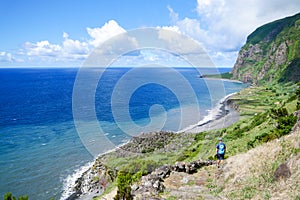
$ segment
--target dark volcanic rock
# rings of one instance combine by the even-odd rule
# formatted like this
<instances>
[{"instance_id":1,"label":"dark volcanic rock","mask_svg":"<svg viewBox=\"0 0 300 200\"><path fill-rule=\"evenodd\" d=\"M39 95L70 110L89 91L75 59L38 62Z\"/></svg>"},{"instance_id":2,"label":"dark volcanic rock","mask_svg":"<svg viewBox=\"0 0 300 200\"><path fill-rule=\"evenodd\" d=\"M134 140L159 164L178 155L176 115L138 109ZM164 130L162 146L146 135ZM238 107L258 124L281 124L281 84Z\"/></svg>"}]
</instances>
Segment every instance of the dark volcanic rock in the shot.
<instances>
[{"instance_id":1,"label":"dark volcanic rock","mask_svg":"<svg viewBox=\"0 0 300 200\"><path fill-rule=\"evenodd\" d=\"M277 181L281 179L287 180L285 179L287 179L291 176L291 172L286 163L283 163L280 165L279 166L274 173L274 179Z\"/></svg>"},{"instance_id":2,"label":"dark volcanic rock","mask_svg":"<svg viewBox=\"0 0 300 200\"><path fill-rule=\"evenodd\" d=\"M143 133L138 136L134 137L126 144L120 147L120 150L127 151L125 152L140 153L149 153L154 151L158 149L163 149L174 137L175 133L171 132L161 131L160 132L148 133Z\"/></svg>"},{"instance_id":3,"label":"dark volcanic rock","mask_svg":"<svg viewBox=\"0 0 300 200\"><path fill-rule=\"evenodd\" d=\"M201 167L210 165L215 164L215 161L208 160L208 161L197 160L189 163L181 162L177 162L173 165L172 166L168 165L164 165L164 166L158 168L150 174L143 176L139 184L137 185L133 185L132 188L132 194L135 198L136 199L148 199L156 197L160 194L159 193L163 192L165 188L163 184L164 180L164 179L168 177L172 171L189 173L191 174L197 172L197 169L201 168Z\"/></svg>"}]
</instances>

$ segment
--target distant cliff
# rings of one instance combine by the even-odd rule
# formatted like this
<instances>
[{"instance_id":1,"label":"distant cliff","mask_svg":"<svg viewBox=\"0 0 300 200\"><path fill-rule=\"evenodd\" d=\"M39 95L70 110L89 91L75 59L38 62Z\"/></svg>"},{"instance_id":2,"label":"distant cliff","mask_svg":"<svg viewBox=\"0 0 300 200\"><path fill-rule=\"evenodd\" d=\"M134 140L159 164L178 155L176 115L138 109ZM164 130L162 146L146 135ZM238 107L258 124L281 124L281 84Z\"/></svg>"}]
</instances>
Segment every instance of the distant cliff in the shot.
<instances>
[{"instance_id":1,"label":"distant cliff","mask_svg":"<svg viewBox=\"0 0 300 200\"><path fill-rule=\"evenodd\" d=\"M247 37L247 41L240 51L236 62L232 71L233 78L245 82L256 84L261 84L267 82L287 82L292 81L297 83L300 79L300 13L296 14L296 15L275 21L262 26L257 29Z\"/></svg>"}]
</instances>

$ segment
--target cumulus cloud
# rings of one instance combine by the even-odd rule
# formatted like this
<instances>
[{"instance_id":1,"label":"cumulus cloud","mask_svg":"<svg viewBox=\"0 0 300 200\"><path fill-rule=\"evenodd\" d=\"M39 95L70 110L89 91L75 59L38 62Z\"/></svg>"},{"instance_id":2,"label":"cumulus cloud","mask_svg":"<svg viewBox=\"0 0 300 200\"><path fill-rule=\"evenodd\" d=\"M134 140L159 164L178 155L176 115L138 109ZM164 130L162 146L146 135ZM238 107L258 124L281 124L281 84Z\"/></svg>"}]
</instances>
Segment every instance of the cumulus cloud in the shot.
<instances>
[{"instance_id":1,"label":"cumulus cloud","mask_svg":"<svg viewBox=\"0 0 300 200\"><path fill-rule=\"evenodd\" d=\"M7 52L0 52L0 62L12 62L13 60L12 54Z\"/></svg>"},{"instance_id":2,"label":"cumulus cloud","mask_svg":"<svg viewBox=\"0 0 300 200\"><path fill-rule=\"evenodd\" d=\"M42 41L40 41L36 43L26 42L24 46L26 51L27 56L40 56L51 57L58 56L61 51L61 46L54 44L50 44L50 42L46 40Z\"/></svg>"},{"instance_id":3,"label":"cumulus cloud","mask_svg":"<svg viewBox=\"0 0 300 200\"><path fill-rule=\"evenodd\" d=\"M197 0L197 7L196 9L198 16L193 19L189 18L180 19L178 14L169 6L168 7L170 18L173 25L178 27L179 31L195 39L202 44L209 53L212 58L217 60L217 64L233 65L237 52L246 41L246 37L258 27L266 23L297 13L300 9L300 5L297 1L291 0L284 1L276 0L268 0L264 1L258 0L254 0L245 2L238 0Z\"/></svg>"},{"instance_id":4,"label":"cumulus cloud","mask_svg":"<svg viewBox=\"0 0 300 200\"><path fill-rule=\"evenodd\" d=\"M74 61L85 58L88 55L89 51L88 44L85 42L81 42L77 40L70 39L68 34L67 33L63 33L63 40L62 44L53 44L46 40L37 42L36 43L26 42L24 46L24 50L22 50L23 54L27 55L31 60L41 59L44 61L54 62L57 61Z\"/></svg>"},{"instance_id":5,"label":"cumulus cloud","mask_svg":"<svg viewBox=\"0 0 300 200\"><path fill-rule=\"evenodd\" d=\"M199 17L199 22L203 24L200 28L206 30L212 38L212 43L216 42L215 49L218 45L221 50L239 49L241 45L245 42L247 36L258 27L268 22L294 14L300 10L300 5L297 1L291 0L282 1L278 0L267 0L263 1L259 0L254 0L245 2L238 0L197 0L197 10Z\"/></svg>"},{"instance_id":6,"label":"cumulus cloud","mask_svg":"<svg viewBox=\"0 0 300 200\"><path fill-rule=\"evenodd\" d=\"M77 40L70 39L68 34L67 33L63 33L63 37L64 39L62 47L63 56L67 58L76 58L74 59L81 58L86 58L90 50L89 49L88 43Z\"/></svg>"},{"instance_id":7,"label":"cumulus cloud","mask_svg":"<svg viewBox=\"0 0 300 200\"><path fill-rule=\"evenodd\" d=\"M106 40L126 31L113 20L110 20L101 27L93 28L87 28L86 30L91 38L84 41L80 40L71 39L68 33L64 32L62 36L63 40L61 44L54 44L47 40L39 41L35 43L31 42L25 42L23 49L19 50L19 55L20 55L26 58L30 61L37 61L39 60L51 62L79 62L88 57L88 56L93 50L93 49ZM4 56L2 52L0 53L1 60L4 60ZM6 59L7 61L11 55L7 54L5 55ZM133 43L135 41L130 41Z\"/></svg>"},{"instance_id":8,"label":"cumulus cloud","mask_svg":"<svg viewBox=\"0 0 300 200\"><path fill-rule=\"evenodd\" d=\"M119 34L126 32L116 21L112 20L110 20L101 27L99 28L87 28L88 35L89 34L92 38L92 40L90 40L90 44L94 46L95 47L99 46L102 43L108 39L113 37Z\"/></svg>"}]
</instances>

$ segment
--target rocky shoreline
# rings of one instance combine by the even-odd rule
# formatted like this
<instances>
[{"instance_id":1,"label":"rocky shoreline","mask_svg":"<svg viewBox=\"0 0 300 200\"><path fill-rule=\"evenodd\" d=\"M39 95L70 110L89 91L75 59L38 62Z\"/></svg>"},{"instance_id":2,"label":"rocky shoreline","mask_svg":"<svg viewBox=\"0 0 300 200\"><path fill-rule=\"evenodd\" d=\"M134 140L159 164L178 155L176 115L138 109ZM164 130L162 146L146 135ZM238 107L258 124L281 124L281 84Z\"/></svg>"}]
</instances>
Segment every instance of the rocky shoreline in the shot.
<instances>
[{"instance_id":1,"label":"rocky shoreline","mask_svg":"<svg viewBox=\"0 0 300 200\"><path fill-rule=\"evenodd\" d=\"M94 162L93 166L83 173L81 177L77 179L74 188L74 192L65 200L86 199L92 199L93 197L101 195L106 188L114 181L117 175L118 169L111 169L104 164L111 154L114 154L115 156L125 158L137 154L165 152L176 151L176 149L183 145L176 142L172 141L176 135L180 134L188 140L188 135L205 131L223 128L228 126L239 120L239 115L236 106L230 101L228 96L221 104L219 115L213 120L201 125L198 125L182 133L164 132L164 131L152 133L142 134L136 137L134 137L127 143L119 147L112 151L98 157ZM214 161L206 161L199 160L188 163L177 162L173 165L164 165L157 168L149 174L142 177L140 183L133 186L132 193L136 196L147 195L155 195L163 190L163 179L166 178L171 171L176 171L189 173L193 173L203 166L214 164ZM190 144L192 140L187 142Z\"/></svg>"}]
</instances>

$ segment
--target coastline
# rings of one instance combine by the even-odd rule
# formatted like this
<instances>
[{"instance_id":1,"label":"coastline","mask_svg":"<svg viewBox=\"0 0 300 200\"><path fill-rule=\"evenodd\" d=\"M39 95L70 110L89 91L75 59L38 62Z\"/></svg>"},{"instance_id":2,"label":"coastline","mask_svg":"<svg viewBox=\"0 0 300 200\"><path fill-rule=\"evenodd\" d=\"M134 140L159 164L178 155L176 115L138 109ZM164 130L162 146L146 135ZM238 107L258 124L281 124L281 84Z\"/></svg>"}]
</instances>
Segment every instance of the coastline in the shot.
<instances>
[{"instance_id":1,"label":"coastline","mask_svg":"<svg viewBox=\"0 0 300 200\"><path fill-rule=\"evenodd\" d=\"M239 83L245 83L243 82L238 80L234 80L223 78L216 78L204 77L200 77L201 79L208 80L219 80L228 82Z\"/></svg>"},{"instance_id":2,"label":"coastline","mask_svg":"<svg viewBox=\"0 0 300 200\"><path fill-rule=\"evenodd\" d=\"M238 111L233 108L229 101L230 97L231 97L237 93L233 93L226 96L222 99L219 102L208 114L207 116L196 124L190 126L186 128L181 131L176 132L175 134L181 134L179 133L188 134L192 134L207 131L225 128L237 122L240 118ZM97 158L90 162L86 165L82 167L69 177L68 185L65 185L64 195L62 195L61 200L71 200L80 199L91 198L100 194L103 192L103 188L93 188L96 190L88 192L88 188L83 189L82 187L85 187L89 185L89 183L92 179L90 174L95 174L92 169L94 165L100 157L104 156L113 152L115 152L121 147L127 145L133 141L131 140L109 151L99 155ZM70 179L75 180L75 185L71 183ZM82 184L78 188L78 183L79 179Z\"/></svg>"},{"instance_id":3,"label":"coastline","mask_svg":"<svg viewBox=\"0 0 300 200\"><path fill-rule=\"evenodd\" d=\"M205 120L205 119L196 124L185 129L181 132L193 133L196 133L213 130L225 128L233 124L238 121L239 121L240 117L239 112L231 106L229 102L228 101L232 96L236 94L237 93L233 93L229 95L228 95L221 100L217 106L211 112L218 111L217 115L213 115L211 119Z\"/></svg>"}]
</instances>

